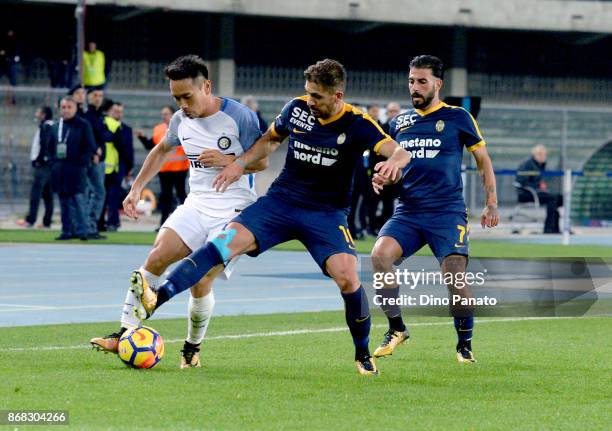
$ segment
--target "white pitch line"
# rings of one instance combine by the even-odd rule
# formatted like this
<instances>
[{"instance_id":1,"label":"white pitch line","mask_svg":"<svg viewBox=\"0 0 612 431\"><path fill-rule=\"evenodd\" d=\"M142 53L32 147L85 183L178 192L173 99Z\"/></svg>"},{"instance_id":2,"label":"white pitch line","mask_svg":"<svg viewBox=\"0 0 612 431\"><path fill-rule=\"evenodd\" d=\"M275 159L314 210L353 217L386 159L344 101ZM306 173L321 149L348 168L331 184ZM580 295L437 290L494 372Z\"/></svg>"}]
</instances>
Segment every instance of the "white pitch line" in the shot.
<instances>
[{"instance_id":1,"label":"white pitch line","mask_svg":"<svg viewBox=\"0 0 612 431\"><path fill-rule=\"evenodd\" d=\"M0 303L0 307L11 307L24 308L28 309L36 306L35 311L44 310L46 306L37 306L29 304L28 305L20 304L19 304ZM20 309L21 310L14 310L17 311L25 311Z\"/></svg>"},{"instance_id":2,"label":"white pitch line","mask_svg":"<svg viewBox=\"0 0 612 431\"><path fill-rule=\"evenodd\" d=\"M14 312L39 311L52 311L75 310L96 309L117 308L119 309L123 307L123 304L103 304L81 305L59 306L46 306L26 305L4 304L0 304L0 306L24 307L17 309L0 309L0 313ZM320 296L294 296L250 298L242 298L222 299L216 300L216 304L223 303L242 303L265 302L278 302L287 301L310 300L318 300L339 299L338 295L330 295ZM187 301L175 301L171 304L187 304Z\"/></svg>"},{"instance_id":3,"label":"white pitch line","mask_svg":"<svg viewBox=\"0 0 612 431\"><path fill-rule=\"evenodd\" d=\"M308 334L341 332L346 331L347 327L333 327L331 328L308 329L262 332L254 333L221 335L210 337L206 337L204 341L227 340L267 337L286 336ZM476 324L500 323L524 321L583 319L611 317L608 313L601 315L586 316L534 317L506 318L476 320ZM0 348L0 352L44 351L69 350L91 349L91 345L74 345L70 346L51 346ZM409 327L424 326L448 326L453 324L452 320L445 322L429 322L413 323L408 325ZM163 340L167 344L184 343L184 338ZM387 324L377 324L371 326L374 328L387 328Z\"/></svg>"}]
</instances>

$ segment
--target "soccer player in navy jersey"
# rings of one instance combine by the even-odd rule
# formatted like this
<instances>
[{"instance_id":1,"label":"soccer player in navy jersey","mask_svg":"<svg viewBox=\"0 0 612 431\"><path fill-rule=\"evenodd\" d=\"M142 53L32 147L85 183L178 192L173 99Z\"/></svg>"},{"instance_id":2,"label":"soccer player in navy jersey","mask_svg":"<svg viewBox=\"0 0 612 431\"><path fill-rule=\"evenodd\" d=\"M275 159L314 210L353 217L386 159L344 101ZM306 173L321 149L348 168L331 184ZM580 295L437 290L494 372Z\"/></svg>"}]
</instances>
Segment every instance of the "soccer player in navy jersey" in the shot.
<instances>
[{"instance_id":1,"label":"soccer player in navy jersey","mask_svg":"<svg viewBox=\"0 0 612 431\"><path fill-rule=\"evenodd\" d=\"M443 103L438 96L443 82L443 62L435 56L420 55L410 61L409 88L414 108L396 117L390 124L390 135L412 154L412 161L403 171L399 204L394 213L380 231L371 255L375 273L388 273L392 271L394 263L415 253L427 243L440 264L445 280L454 280L447 284L450 295L450 311L453 316L458 339L456 347L458 362L475 362L472 350L473 309L457 299L471 298L469 286L460 286L457 280L467 269L469 230L466 206L462 194L461 166L464 147L475 157L486 194L486 206L479 217L482 227L495 227L499 222L494 171L482 135L474 118L465 109ZM396 347L410 337L395 300L399 296L399 285L392 283L379 290L381 307L389 320L389 329L373 356L380 357L391 355ZM373 178L375 189L387 183L379 174Z\"/></svg>"},{"instance_id":2,"label":"soccer player in navy jersey","mask_svg":"<svg viewBox=\"0 0 612 431\"><path fill-rule=\"evenodd\" d=\"M367 148L388 158L375 167L382 181L397 182L411 156L383 131L380 126L367 115L344 102L346 75L344 67L335 60L326 59L308 67L304 73L306 95L289 101L268 130L252 147L219 173L213 184L221 192L243 176L245 167L265 158L288 137L288 150L285 166L266 194L244 210L226 227L224 232L182 261L169 275L166 281L155 291L149 288L144 277L135 276L134 290L149 315L173 296L191 287L211 270L238 255L246 253L255 256L281 243L294 239L301 241L325 274L334 279L340 290L345 303L345 317L355 345L355 359L358 372L363 375L377 375L378 371L368 349L370 322L368 299L357 275L355 246L347 225L348 208L356 162Z\"/></svg>"}]
</instances>

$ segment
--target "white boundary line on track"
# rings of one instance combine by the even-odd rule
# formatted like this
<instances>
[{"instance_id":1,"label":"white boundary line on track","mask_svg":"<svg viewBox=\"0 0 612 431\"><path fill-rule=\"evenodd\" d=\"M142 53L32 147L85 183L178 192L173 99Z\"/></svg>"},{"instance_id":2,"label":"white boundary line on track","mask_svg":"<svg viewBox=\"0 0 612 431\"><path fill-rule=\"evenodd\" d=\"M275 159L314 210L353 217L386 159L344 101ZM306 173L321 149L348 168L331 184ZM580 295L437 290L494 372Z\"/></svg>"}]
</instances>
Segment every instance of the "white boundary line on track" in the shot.
<instances>
[{"instance_id":1,"label":"white boundary line on track","mask_svg":"<svg viewBox=\"0 0 612 431\"><path fill-rule=\"evenodd\" d=\"M32 305L0 304L0 313L51 311L58 311L88 309L103 309L112 308L121 309L123 304L104 304L82 305L56 306ZM317 296L286 296L239 298L232 298L215 300L217 304L226 303L246 303L269 302L278 302L300 300L339 300L338 295L319 295ZM182 305L187 304L187 301L174 301L173 304ZM7 309L3 309L4 306L12 308ZM20 308L13 308L15 307L22 307Z\"/></svg>"},{"instance_id":2,"label":"white boundary line on track","mask_svg":"<svg viewBox=\"0 0 612 431\"><path fill-rule=\"evenodd\" d=\"M212 337L208 337L203 341L226 340L267 337L284 336L323 333L329 333L346 331L347 327L333 327L329 328L305 329L282 331L275 331L254 333L221 335ZM583 316L576 317L574 316L550 317L529 317L509 318L487 319L480 319L476 321L479 324L497 323L527 321L552 320L583 319L611 317L607 313L603 315ZM90 349L91 345L75 345L71 346L51 346L0 348L0 352L46 351L69 350ZM447 322L419 322L410 324L409 327L434 326L448 326L453 324L452 320ZM174 339L164 340L165 343L170 344L180 343L185 342L183 338L179 339ZM387 328L385 324L372 325L373 328Z\"/></svg>"}]
</instances>

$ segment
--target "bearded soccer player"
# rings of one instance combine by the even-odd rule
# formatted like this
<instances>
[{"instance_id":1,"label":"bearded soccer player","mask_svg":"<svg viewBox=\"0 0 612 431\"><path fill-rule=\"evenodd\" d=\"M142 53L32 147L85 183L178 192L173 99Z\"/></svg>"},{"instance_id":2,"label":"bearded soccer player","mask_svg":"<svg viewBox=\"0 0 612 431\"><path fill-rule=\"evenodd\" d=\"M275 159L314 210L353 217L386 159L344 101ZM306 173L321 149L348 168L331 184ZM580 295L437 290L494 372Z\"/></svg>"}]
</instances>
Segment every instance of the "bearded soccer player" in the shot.
<instances>
[{"instance_id":1,"label":"bearded soccer player","mask_svg":"<svg viewBox=\"0 0 612 431\"><path fill-rule=\"evenodd\" d=\"M466 207L462 193L461 165L464 147L475 157L486 193L486 205L480 217L482 227L495 227L499 222L494 171L482 135L474 118L463 108L448 105L440 101L439 94L443 81L443 65L441 60L433 56L421 55L410 61L409 87L414 109L397 116L390 124L390 135L412 154L412 162L404 169L398 208L380 231L371 255L374 271L378 273L392 273L394 262L412 255L427 243L439 262L445 279L454 281L447 284L451 298L471 298L470 287L456 282L457 275L466 271L468 256L469 227ZM395 300L399 294L399 285L387 284L379 291L381 306L389 321L389 328L380 347L374 353L375 358L392 355L395 348L410 337ZM456 356L458 361L464 363L476 362L472 352L473 308L463 307L461 301L450 301L457 337ZM375 189L380 187L387 181L376 175L373 179Z\"/></svg>"},{"instance_id":2,"label":"bearded soccer player","mask_svg":"<svg viewBox=\"0 0 612 431\"><path fill-rule=\"evenodd\" d=\"M180 108L172 117L166 136L148 155L123 204L126 214L136 218L136 207L144 187L156 175L166 159L166 155L179 145L183 147L190 163L189 194L183 205L179 206L164 223L146 260L137 273L153 288L157 286L160 275L173 263L187 256L210 239L214 238L234 216L256 200L252 172L263 169L267 166L267 160L263 158L250 165L237 180L225 193L218 193L213 186L213 180L222 168L233 162L254 144L261 135L256 115L247 107L233 100L217 97L212 94L212 84L208 77L208 70L203 60L194 55L180 57L168 65L165 70L172 94ZM211 287L214 276L219 272L227 279L230 275L235 261L229 262L226 266L217 268L206 277L190 286L188 335L182 350L181 368L200 367L200 344L205 335L215 302ZM116 353L119 337L129 328L138 326L146 314L129 288L125 301L119 331L104 337L91 339L90 343L100 350Z\"/></svg>"},{"instance_id":3,"label":"bearded soccer player","mask_svg":"<svg viewBox=\"0 0 612 431\"><path fill-rule=\"evenodd\" d=\"M357 275L355 246L347 226L347 216L351 190L356 162L367 148L388 158L376 166L379 175L386 180L399 180L401 171L409 161L410 155L388 136L370 117L344 102L346 75L344 67L338 61L326 59L308 67L304 73L306 95L288 102L268 130L257 143L221 172L214 181L218 190L224 191L243 176L245 167L262 161L288 137L288 151L284 168L267 193L233 220L222 233L180 263L155 292L136 271L134 289L146 310L150 314L175 295L195 284L212 269L237 256L246 253L255 256L281 243L294 239L301 241L325 274L333 279L339 288L345 304L345 316L355 347L355 360L358 372L363 375L377 375L378 371L369 351L370 314L366 294Z\"/></svg>"}]
</instances>

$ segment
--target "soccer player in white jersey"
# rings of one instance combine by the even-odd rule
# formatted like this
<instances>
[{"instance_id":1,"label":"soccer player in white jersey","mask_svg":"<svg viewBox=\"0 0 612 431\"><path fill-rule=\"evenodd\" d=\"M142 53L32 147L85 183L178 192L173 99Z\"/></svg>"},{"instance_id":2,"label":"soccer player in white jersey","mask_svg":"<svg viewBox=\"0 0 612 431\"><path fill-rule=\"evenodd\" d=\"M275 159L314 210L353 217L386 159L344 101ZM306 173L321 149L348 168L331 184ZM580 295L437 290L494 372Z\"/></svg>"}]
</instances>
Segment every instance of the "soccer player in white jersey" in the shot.
<instances>
[{"instance_id":1,"label":"soccer player in white jersey","mask_svg":"<svg viewBox=\"0 0 612 431\"><path fill-rule=\"evenodd\" d=\"M163 164L168 153L181 144L190 162L189 193L183 205L179 206L163 225L148 256L140 270L134 273L145 278L150 286L157 286L159 278L169 265L189 255L218 234L230 220L256 199L253 172L267 168L267 160L249 166L246 174L224 193L217 192L212 186L213 179L221 170L250 148L261 135L254 112L236 101L214 96L206 65L200 57L191 54L177 59L166 67L165 73L170 83L170 90L180 109L172 116L166 136L148 155L123 204L127 216L136 218L136 207L144 187L156 175ZM235 260L223 267L218 268L191 288L188 310L189 315L188 334L182 351L181 368L200 367L199 346L204 337L215 303L211 285L214 278L222 271L221 277L230 277ZM127 329L137 326L145 316L142 306L135 296L128 290L121 318L121 328L108 336L90 339L90 343L99 350L116 353L119 338Z\"/></svg>"}]
</instances>

